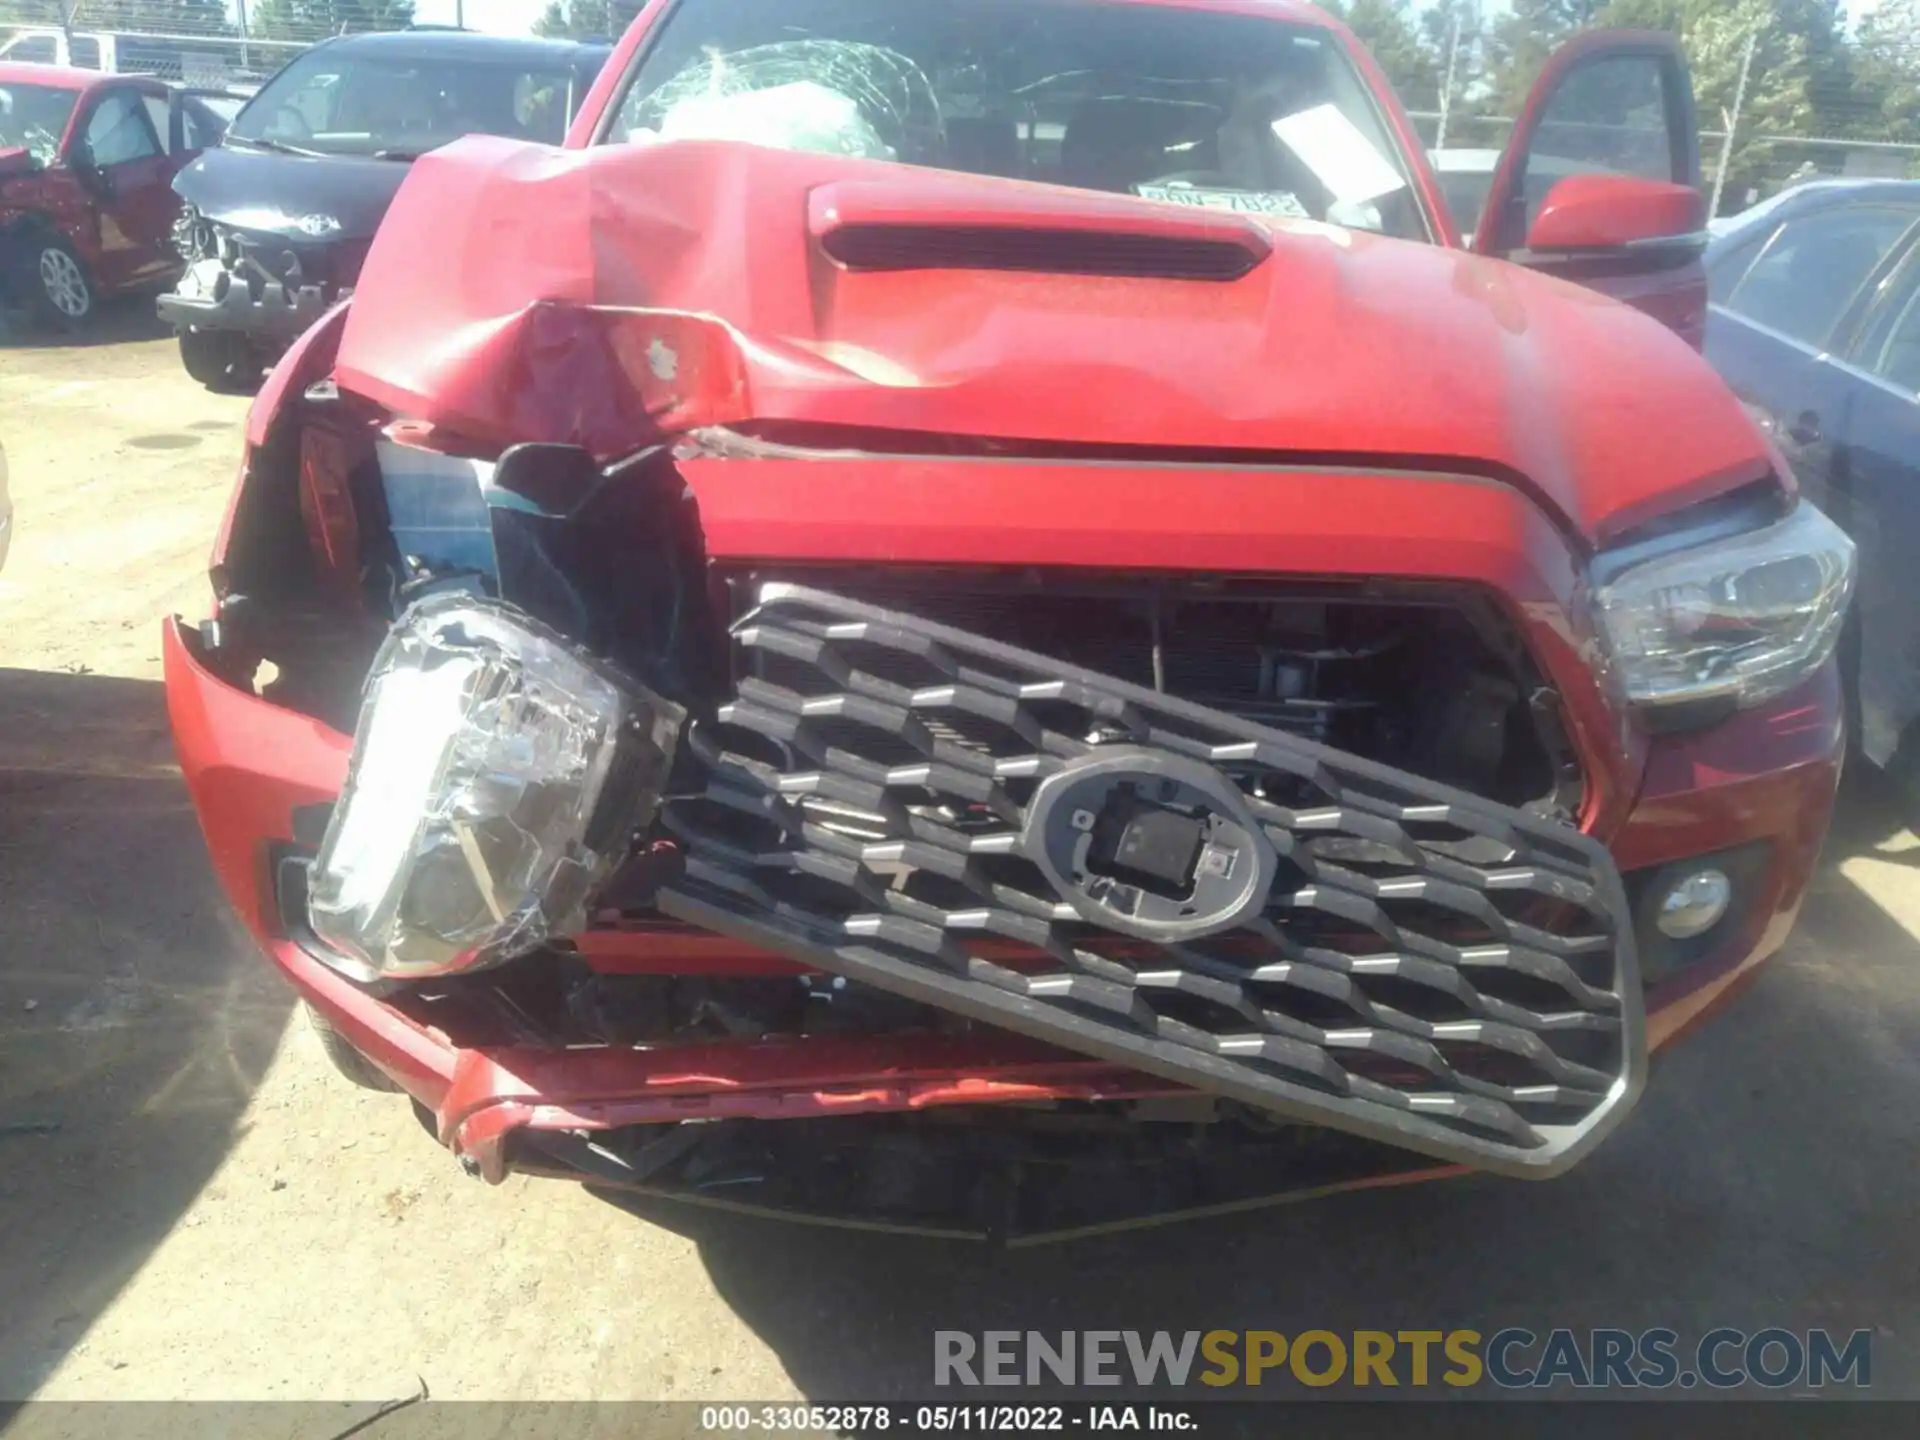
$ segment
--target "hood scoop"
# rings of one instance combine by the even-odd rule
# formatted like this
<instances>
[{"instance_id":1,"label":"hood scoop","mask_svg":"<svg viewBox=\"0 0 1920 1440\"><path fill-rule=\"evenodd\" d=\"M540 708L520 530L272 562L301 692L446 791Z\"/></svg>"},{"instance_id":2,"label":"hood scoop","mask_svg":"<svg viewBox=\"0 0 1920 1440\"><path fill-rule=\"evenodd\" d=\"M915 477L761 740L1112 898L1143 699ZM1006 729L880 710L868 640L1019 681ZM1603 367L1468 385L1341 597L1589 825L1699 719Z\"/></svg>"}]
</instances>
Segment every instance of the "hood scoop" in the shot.
<instances>
[{"instance_id":1,"label":"hood scoop","mask_svg":"<svg viewBox=\"0 0 1920 1440\"><path fill-rule=\"evenodd\" d=\"M979 269L1221 282L1240 279L1271 253L1266 233L1255 221L1231 213L1177 208L1090 193L1069 192L1017 182L950 178L934 172L902 180L832 182L808 193L809 230L825 256L855 271Z\"/></svg>"}]
</instances>

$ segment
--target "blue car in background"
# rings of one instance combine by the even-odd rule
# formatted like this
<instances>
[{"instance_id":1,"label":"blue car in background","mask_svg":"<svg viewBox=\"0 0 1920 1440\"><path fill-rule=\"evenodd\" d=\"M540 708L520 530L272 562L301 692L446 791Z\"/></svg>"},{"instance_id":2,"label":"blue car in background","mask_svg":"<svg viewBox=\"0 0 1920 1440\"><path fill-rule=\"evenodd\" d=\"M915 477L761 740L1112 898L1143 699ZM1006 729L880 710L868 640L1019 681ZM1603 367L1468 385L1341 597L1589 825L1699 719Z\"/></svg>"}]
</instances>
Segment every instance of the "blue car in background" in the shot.
<instances>
[{"instance_id":1,"label":"blue car in background","mask_svg":"<svg viewBox=\"0 0 1920 1440\"><path fill-rule=\"evenodd\" d=\"M1859 751L1873 764L1895 770L1920 804L1920 181L1808 186L1717 231L1706 255L1710 300L1706 355L1774 438L1795 469L1804 492L1848 531L1860 550L1855 620L1847 649Z\"/></svg>"}]
</instances>

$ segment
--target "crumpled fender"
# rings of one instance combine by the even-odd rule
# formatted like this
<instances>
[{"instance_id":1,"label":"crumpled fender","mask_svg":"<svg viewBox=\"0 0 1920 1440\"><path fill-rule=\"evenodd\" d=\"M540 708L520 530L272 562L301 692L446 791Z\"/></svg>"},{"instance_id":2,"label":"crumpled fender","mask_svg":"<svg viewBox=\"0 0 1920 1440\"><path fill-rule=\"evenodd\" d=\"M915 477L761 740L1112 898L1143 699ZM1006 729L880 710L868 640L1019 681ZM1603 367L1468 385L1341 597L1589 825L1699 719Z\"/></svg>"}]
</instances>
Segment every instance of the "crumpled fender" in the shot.
<instances>
[{"instance_id":1,"label":"crumpled fender","mask_svg":"<svg viewBox=\"0 0 1920 1440\"><path fill-rule=\"evenodd\" d=\"M851 269L827 257L808 218L817 191L837 183L876 180L922 223L954 230L1011 224L1060 229L1064 210L1160 216L1161 206L1052 187L709 140L557 150L476 135L421 158L399 191L363 270L340 353L340 382L401 413L487 445L539 440L622 454L683 425L753 419L984 438L1406 461L1414 468L1467 470L1520 485L1566 530L1596 544L1663 512L1766 476L1773 467L1765 439L1703 359L1656 322L1594 292L1451 249L1296 221L1265 220L1272 250L1239 279L1152 278L944 266Z\"/></svg>"}]
</instances>

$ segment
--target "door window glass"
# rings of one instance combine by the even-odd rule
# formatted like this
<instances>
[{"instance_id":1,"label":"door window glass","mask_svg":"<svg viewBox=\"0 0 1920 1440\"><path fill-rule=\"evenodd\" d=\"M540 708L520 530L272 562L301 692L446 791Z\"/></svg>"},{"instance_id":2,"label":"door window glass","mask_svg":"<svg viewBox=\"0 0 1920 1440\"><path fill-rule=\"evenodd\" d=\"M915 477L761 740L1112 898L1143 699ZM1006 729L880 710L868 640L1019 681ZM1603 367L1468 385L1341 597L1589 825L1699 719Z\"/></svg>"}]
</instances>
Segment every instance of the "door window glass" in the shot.
<instances>
[{"instance_id":1,"label":"door window glass","mask_svg":"<svg viewBox=\"0 0 1920 1440\"><path fill-rule=\"evenodd\" d=\"M29 36L17 41L4 52L4 59L8 62L57 64L58 54L56 42L53 36Z\"/></svg>"},{"instance_id":2,"label":"door window glass","mask_svg":"<svg viewBox=\"0 0 1920 1440\"><path fill-rule=\"evenodd\" d=\"M163 150L171 151L171 129L169 105L165 98L151 95L143 95L142 99L155 134L159 139Z\"/></svg>"},{"instance_id":3,"label":"door window glass","mask_svg":"<svg viewBox=\"0 0 1920 1440\"><path fill-rule=\"evenodd\" d=\"M1828 337L1861 285L1915 218L1913 211L1849 206L1829 209L1784 223L1764 252L1726 298L1725 305L1735 313L1805 343L1818 345Z\"/></svg>"},{"instance_id":4,"label":"door window glass","mask_svg":"<svg viewBox=\"0 0 1920 1440\"><path fill-rule=\"evenodd\" d=\"M1724 303L1743 278L1774 232L1775 226L1756 222L1751 228L1753 233L1729 240L1715 239L1705 258L1708 276L1709 298L1716 303Z\"/></svg>"},{"instance_id":5,"label":"door window glass","mask_svg":"<svg viewBox=\"0 0 1920 1440\"><path fill-rule=\"evenodd\" d=\"M1657 57L1633 54L1599 59L1573 69L1549 96L1529 151L1529 175L1544 163L1570 174L1589 169L1665 181L1675 180L1663 84L1664 68Z\"/></svg>"},{"instance_id":6,"label":"door window glass","mask_svg":"<svg viewBox=\"0 0 1920 1440\"><path fill-rule=\"evenodd\" d=\"M194 103L183 105L183 120L185 145L188 150L200 150L213 147L218 144L224 129L224 125L219 115L210 108L206 108Z\"/></svg>"},{"instance_id":7,"label":"door window glass","mask_svg":"<svg viewBox=\"0 0 1920 1440\"><path fill-rule=\"evenodd\" d=\"M1920 395L1920 262L1908 264L1904 295L1894 298L1890 306L1891 321L1875 327L1877 333L1871 337L1861 356L1862 367L1908 393Z\"/></svg>"},{"instance_id":8,"label":"door window glass","mask_svg":"<svg viewBox=\"0 0 1920 1440\"><path fill-rule=\"evenodd\" d=\"M71 39L70 50L72 63L75 67L95 70L101 69L100 43L96 38L89 36L76 36Z\"/></svg>"},{"instance_id":9,"label":"door window glass","mask_svg":"<svg viewBox=\"0 0 1920 1440\"><path fill-rule=\"evenodd\" d=\"M116 90L107 94L98 102L87 124L86 137L94 163L103 168L154 156L160 153L139 96L126 90Z\"/></svg>"}]
</instances>

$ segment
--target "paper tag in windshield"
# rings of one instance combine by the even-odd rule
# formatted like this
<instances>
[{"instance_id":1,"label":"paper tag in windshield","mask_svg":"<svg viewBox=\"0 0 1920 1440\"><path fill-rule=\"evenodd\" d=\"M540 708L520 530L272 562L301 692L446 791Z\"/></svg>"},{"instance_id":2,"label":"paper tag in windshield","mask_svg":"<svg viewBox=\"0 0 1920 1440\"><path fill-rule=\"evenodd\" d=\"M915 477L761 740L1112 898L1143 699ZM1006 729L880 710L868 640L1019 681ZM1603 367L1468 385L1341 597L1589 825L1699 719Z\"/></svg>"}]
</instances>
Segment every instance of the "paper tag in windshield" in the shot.
<instances>
[{"instance_id":1,"label":"paper tag in windshield","mask_svg":"<svg viewBox=\"0 0 1920 1440\"><path fill-rule=\"evenodd\" d=\"M1374 200L1405 187L1406 180L1341 110L1328 102L1272 122L1273 133L1307 165L1340 203L1357 204Z\"/></svg>"},{"instance_id":2,"label":"paper tag in windshield","mask_svg":"<svg viewBox=\"0 0 1920 1440\"><path fill-rule=\"evenodd\" d=\"M1309 212L1293 193L1209 189L1183 184L1158 185L1144 184L1135 187L1135 194L1142 198L1192 206L1242 212L1308 218Z\"/></svg>"}]
</instances>

